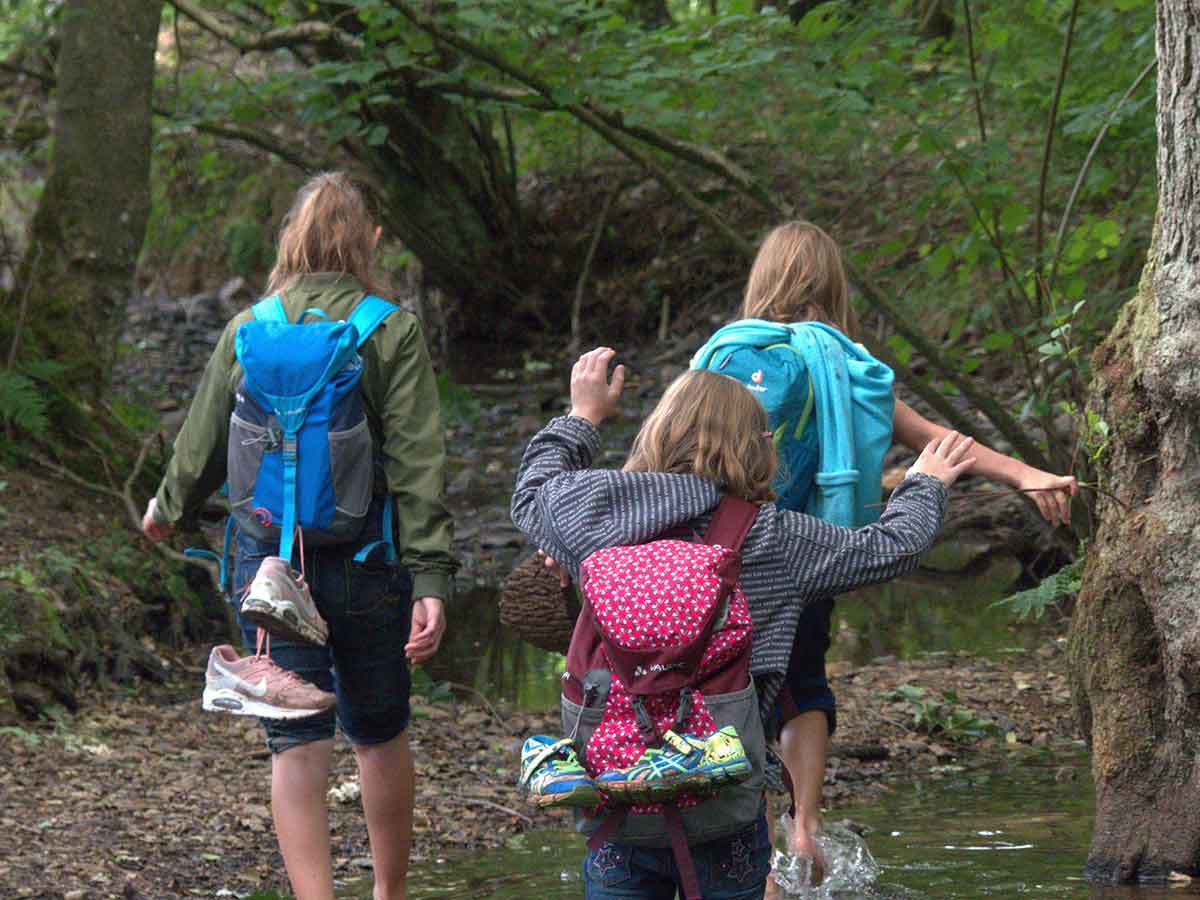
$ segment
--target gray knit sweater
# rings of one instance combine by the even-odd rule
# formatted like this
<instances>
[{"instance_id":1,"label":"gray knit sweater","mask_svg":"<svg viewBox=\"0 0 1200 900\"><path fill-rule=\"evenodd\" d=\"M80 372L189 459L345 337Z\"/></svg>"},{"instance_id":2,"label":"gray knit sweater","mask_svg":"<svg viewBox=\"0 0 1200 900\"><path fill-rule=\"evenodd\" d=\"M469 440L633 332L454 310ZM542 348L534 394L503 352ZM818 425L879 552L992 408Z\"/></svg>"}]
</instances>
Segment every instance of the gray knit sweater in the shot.
<instances>
[{"instance_id":1,"label":"gray knit sweater","mask_svg":"<svg viewBox=\"0 0 1200 900\"><path fill-rule=\"evenodd\" d=\"M800 612L811 601L893 578L914 570L940 529L948 491L940 480L920 474L907 477L894 491L878 522L855 530L834 526L807 515L764 504L743 543L741 583L754 625L751 669L765 701L772 702L785 673ZM596 550L611 546L644 542L683 524L703 534L722 494L717 484L696 476L661 473L635 473L588 468L599 448L599 431L587 420L575 417L555 418L531 440L525 452L511 503L511 518L532 544L546 551L577 578L581 561Z\"/></svg>"}]
</instances>

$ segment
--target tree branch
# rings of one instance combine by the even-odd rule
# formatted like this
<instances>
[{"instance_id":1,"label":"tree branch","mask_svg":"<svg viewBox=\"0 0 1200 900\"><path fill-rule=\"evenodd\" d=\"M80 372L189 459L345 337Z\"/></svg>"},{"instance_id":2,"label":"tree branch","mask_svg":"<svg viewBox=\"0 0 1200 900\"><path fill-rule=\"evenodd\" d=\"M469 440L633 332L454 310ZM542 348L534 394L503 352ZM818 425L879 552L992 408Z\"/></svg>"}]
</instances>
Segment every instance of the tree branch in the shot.
<instances>
[{"instance_id":1,"label":"tree branch","mask_svg":"<svg viewBox=\"0 0 1200 900\"><path fill-rule=\"evenodd\" d=\"M417 12L402 0L389 0L389 4L420 29L450 46L477 59L531 89L545 101L570 114L599 134L614 147L654 177L668 191L717 231L734 247L749 259L754 258L755 248L660 165L625 139L627 135L651 144L650 135L663 142L654 145L678 158L678 143L645 129L637 129L624 125L618 113L600 110L594 104L583 102L560 103L550 86L489 50L443 28L427 16ZM851 271L851 277L869 303L907 339L935 369L956 385L1028 461L1043 468L1046 464L1044 455L1013 418L988 396L975 389L968 380L957 378L961 373L947 362L938 350L897 311L881 290L857 272ZM782 209L746 177L738 177L736 167L714 151L694 155L689 160L717 172L782 218Z\"/></svg>"},{"instance_id":2,"label":"tree branch","mask_svg":"<svg viewBox=\"0 0 1200 900\"><path fill-rule=\"evenodd\" d=\"M326 161L308 159L291 149L283 143L271 140L268 132L239 128L235 126L208 122L189 122L189 126L197 131L228 140L241 142L275 156L306 173L319 171L327 166ZM154 107L154 115L171 120L176 117L164 109Z\"/></svg>"},{"instance_id":3,"label":"tree branch","mask_svg":"<svg viewBox=\"0 0 1200 900\"><path fill-rule=\"evenodd\" d=\"M188 0L166 0L170 5L201 28L218 38L231 44L244 53L294 47L300 45L331 45L343 50L361 52L365 46L361 39L323 22L307 21L291 26L272 29L256 34L247 33L222 21L217 17L195 6Z\"/></svg>"},{"instance_id":4,"label":"tree branch","mask_svg":"<svg viewBox=\"0 0 1200 900\"><path fill-rule=\"evenodd\" d=\"M891 368L898 379L941 415L945 422L961 433L969 435L978 431L978 426L974 424L949 402L943 394L925 378L917 374L894 355L886 344L867 337L863 341L871 354Z\"/></svg>"},{"instance_id":5,"label":"tree branch","mask_svg":"<svg viewBox=\"0 0 1200 900\"><path fill-rule=\"evenodd\" d=\"M1045 205L1045 195L1059 104L1068 68L1079 4L1079 0L1073 0L1070 11L1066 34L1060 60L1060 66L1047 124L1040 174L1035 219L1035 252L1034 259L1035 273L1039 284L1036 295L1039 313L1042 308L1041 286L1040 279L1043 271L1042 258L1044 241L1043 224Z\"/></svg>"},{"instance_id":6,"label":"tree branch","mask_svg":"<svg viewBox=\"0 0 1200 900\"><path fill-rule=\"evenodd\" d=\"M978 80L974 44L972 18L970 6L970 0L963 0L963 7L968 56L969 60L974 98L981 141L986 144L987 136L981 90Z\"/></svg>"},{"instance_id":7,"label":"tree branch","mask_svg":"<svg viewBox=\"0 0 1200 900\"><path fill-rule=\"evenodd\" d=\"M143 443L133 470L126 482L124 492L85 479L66 467L45 459L39 461L49 470L79 486L121 501L130 517L133 529L141 535L141 519L131 495L131 485L138 475L143 464L151 441L158 435L154 433L147 436ZM222 592L224 587L219 584L218 567L209 561L187 556L162 543L156 543L151 544L161 554L169 559L204 569L209 575L217 591Z\"/></svg>"},{"instance_id":8,"label":"tree branch","mask_svg":"<svg viewBox=\"0 0 1200 900\"><path fill-rule=\"evenodd\" d=\"M1048 464L1044 453L1025 433L1021 425L990 396L977 389L969 379L957 377L961 374L946 360L935 346L896 309L891 299L884 295L880 289L862 277L847 262L847 268L852 279L869 304L884 317L926 360L931 366L954 384L968 400L990 420L1001 435L1005 437L1027 462L1039 468L1047 468ZM921 394L928 402L931 396Z\"/></svg>"},{"instance_id":9,"label":"tree branch","mask_svg":"<svg viewBox=\"0 0 1200 900\"><path fill-rule=\"evenodd\" d=\"M1073 212L1076 201L1089 171L1094 157L1121 107L1127 102L1157 65L1158 61L1155 57L1149 62L1122 96L1110 110L1101 128L1091 146L1074 184L1062 216L1057 232L1051 260L1051 268L1046 287L1048 296L1053 289L1063 248L1063 243Z\"/></svg>"},{"instance_id":10,"label":"tree branch","mask_svg":"<svg viewBox=\"0 0 1200 900\"><path fill-rule=\"evenodd\" d=\"M532 90L533 95L462 81L462 93L545 110L559 109L567 112L594 128L591 121L599 121L611 131L628 135L726 179L778 219L785 218L784 208L749 173L715 150L671 137L644 126L625 123L621 112L591 101L581 101L564 104L555 98L555 93L549 85L489 50L443 28L426 15L417 12L400 0L390 0L392 6L419 28L447 44L483 62ZM447 90L456 82L446 82Z\"/></svg>"},{"instance_id":11,"label":"tree branch","mask_svg":"<svg viewBox=\"0 0 1200 900\"><path fill-rule=\"evenodd\" d=\"M584 259L577 285L571 311L570 328L570 338L568 346L568 354L573 356L579 352L580 344L581 319L584 291L594 255L606 224L609 212L622 186L616 185L606 197Z\"/></svg>"}]
</instances>

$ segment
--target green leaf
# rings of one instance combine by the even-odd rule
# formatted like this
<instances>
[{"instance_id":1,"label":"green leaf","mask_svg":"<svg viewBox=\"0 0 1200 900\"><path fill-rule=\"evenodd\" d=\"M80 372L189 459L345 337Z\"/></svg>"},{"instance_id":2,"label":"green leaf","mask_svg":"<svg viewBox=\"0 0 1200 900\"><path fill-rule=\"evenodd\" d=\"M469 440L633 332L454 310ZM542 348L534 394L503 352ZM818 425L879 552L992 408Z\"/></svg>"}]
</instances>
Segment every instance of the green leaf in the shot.
<instances>
[{"instance_id":1,"label":"green leaf","mask_svg":"<svg viewBox=\"0 0 1200 900\"><path fill-rule=\"evenodd\" d=\"M895 353L897 359L903 365L907 365L911 358L913 353L913 348L909 342L902 336L898 334L893 334L888 337L886 342L892 349Z\"/></svg>"},{"instance_id":2,"label":"green leaf","mask_svg":"<svg viewBox=\"0 0 1200 900\"><path fill-rule=\"evenodd\" d=\"M1024 225L1028 219L1030 214L1028 209L1022 203L1016 202L1005 206L1001 212L1000 217L1000 223L1005 230L1009 231L1013 231Z\"/></svg>"},{"instance_id":3,"label":"green leaf","mask_svg":"<svg viewBox=\"0 0 1200 900\"><path fill-rule=\"evenodd\" d=\"M981 346L986 350L993 352L1007 349L1013 346L1015 338L1011 331L1003 330L1005 331L995 331L987 335L981 342Z\"/></svg>"},{"instance_id":4,"label":"green leaf","mask_svg":"<svg viewBox=\"0 0 1200 900\"><path fill-rule=\"evenodd\" d=\"M1120 241L1120 226L1116 221L1110 220L1103 220L1093 225L1093 234L1105 247L1115 247L1119 245Z\"/></svg>"},{"instance_id":5,"label":"green leaf","mask_svg":"<svg viewBox=\"0 0 1200 900\"><path fill-rule=\"evenodd\" d=\"M949 244L942 244L931 254L927 260L927 265L931 274L935 277L942 275L948 269L954 258L953 251Z\"/></svg>"},{"instance_id":6,"label":"green leaf","mask_svg":"<svg viewBox=\"0 0 1200 900\"><path fill-rule=\"evenodd\" d=\"M984 34L984 47L988 50L997 50L1002 48L1008 44L1010 30L1006 27L991 27L986 30Z\"/></svg>"},{"instance_id":7,"label":"green leaf","mask_svg":"<svg viewBox=\"0 0 1200 900\"><path fill-rule=\"evenodd\" d=\"M384 56L390 68L395 69L400 69L405 67L410 64L413 60L412 56L404 45L399 43L391 43L385 49Z\"/></svg>"}]
</instances>

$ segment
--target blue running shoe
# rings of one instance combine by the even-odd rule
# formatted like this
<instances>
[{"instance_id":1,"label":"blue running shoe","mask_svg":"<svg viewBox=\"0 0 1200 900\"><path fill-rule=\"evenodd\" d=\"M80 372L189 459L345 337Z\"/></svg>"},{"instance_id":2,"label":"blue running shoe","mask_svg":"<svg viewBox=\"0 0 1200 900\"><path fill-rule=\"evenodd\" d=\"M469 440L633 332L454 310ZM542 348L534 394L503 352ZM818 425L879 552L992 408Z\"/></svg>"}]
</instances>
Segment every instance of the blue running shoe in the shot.
<instances>
[{"instance_id":1,"label":"blue running shoe","mask_svg":"<svg viewBox=\"0 0 1200 900\"><path fill-rule=\"evenodd\" d=\"M602 799L594 782L580 763L570 738L557 740L546 735L534 735L527 739L522 749L521 772L518 788L527 795L529 802L541 807L560 806L596 806Z\"/></svg>"},{"instance_id":2,"label":"blue running shoe","mask_svg":"<svg viewBox=\"0 0 1200 900\"><path fill-rule=\"evenodd\" d=\"M705 739L668 730L663 734L663 747L648 748L631 767L603 772L595 779L597 788L614 799L634 803L644 803L665 801L686 792L699 792L742 781L751 776L752 768L734 726L725 726Z\"/></svg>"}]
</instances>

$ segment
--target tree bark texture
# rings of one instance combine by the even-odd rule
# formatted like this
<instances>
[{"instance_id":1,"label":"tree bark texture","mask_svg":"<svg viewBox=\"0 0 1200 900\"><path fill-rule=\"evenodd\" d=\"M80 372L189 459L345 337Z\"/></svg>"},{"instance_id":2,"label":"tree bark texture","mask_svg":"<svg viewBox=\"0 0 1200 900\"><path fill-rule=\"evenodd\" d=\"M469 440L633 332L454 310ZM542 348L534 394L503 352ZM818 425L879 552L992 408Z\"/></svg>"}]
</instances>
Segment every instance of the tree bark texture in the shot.
<instances>
[{"instance_id":1,"label":"tree bark texture","mask_svg":"<svg viewBox=\"0 0 1200 900\"><path fill-rule=\"evenodd\" d=\"M1107 486L1117 500L1101 499L1098 530L1088 561L1072 627L1070 647L1077 711L1092 744L1098 815L1087 865L1089 877L1116 882L1159 881L1174 871L1200 875L1200 121L1200 1L1160 0L1158 7L1158 150L1159 210L1155 237L1140 287L1095 357L1092 403L1111 428L1112 438L1103 467Z\"/></svg>"},{"instance_id":2,"label":"tree bark texture","mask_svg":"<svg viewBox=\"0 0 1200 900\"><path fill-rule=\"evenodd\" d=\"M21 296L28 307L22 346L38 355L67 364L66 383L86 395L98 396L106 388L150 208L149 179L151 108L156 43L162 4L157 0L68 0L61 12L61 50L58 63L51 168L31 228L31 239L9 307Z\"/></svg>"}]
</instances>

